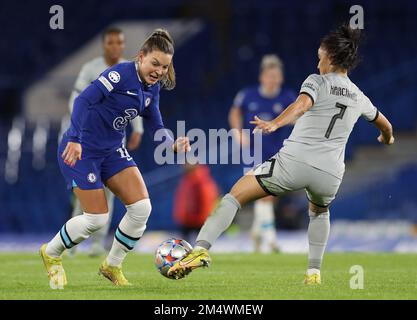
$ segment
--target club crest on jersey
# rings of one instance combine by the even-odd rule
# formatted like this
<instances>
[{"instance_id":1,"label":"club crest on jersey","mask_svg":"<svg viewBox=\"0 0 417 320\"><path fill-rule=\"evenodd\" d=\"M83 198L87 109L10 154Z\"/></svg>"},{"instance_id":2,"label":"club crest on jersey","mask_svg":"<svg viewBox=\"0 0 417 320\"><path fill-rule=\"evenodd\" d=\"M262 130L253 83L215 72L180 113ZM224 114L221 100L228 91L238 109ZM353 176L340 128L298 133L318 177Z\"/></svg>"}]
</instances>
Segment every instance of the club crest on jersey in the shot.
<instances>
[{"instance_id":1,"label":"club crest on jersey","mask_svg":"<svg viewBox=\"0 0 417 320\"><path fill-rule=\"evenodd\" d=\"M146 98L145 103L145 107L148 107L151 101L151 98L147 97L149 98Z\"/></svg>"},{"instance_id":2,"label":"club crest on jersey","mask_svg":"<svg viewBox=\"0 0 417 320\"><path fill-rule=\"evenodd\" d=\"M87 180L91 183L95 183L97 179L96 175L93 173L89 173L87 177Z\"/></svg>"},{"instance_id":3,"label":"club crest on jersey","mask_svg":"<svg viewBox=\"0 0 417 320\"><path fill-rule=\"evenodd\" d=\"M118 83L120 80L120 75L119 73L115 71L111 71L108 75L108 78L114 83Z\"/></svg>"}]
</instances>

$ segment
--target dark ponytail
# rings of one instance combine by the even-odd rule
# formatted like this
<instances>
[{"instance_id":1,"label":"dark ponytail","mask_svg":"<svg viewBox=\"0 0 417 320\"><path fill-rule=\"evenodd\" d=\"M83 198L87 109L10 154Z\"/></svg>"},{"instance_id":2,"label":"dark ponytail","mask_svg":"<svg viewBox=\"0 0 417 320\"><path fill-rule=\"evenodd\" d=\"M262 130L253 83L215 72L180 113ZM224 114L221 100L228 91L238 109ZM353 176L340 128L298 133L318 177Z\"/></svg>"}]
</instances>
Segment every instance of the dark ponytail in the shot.
<instances>
[{"instance_id":1,"label":"dark ponytail","mask_svg":"<svg viewBox=\"0 0 417 320\"><path fill-rule=\"evenodd\" d=\"M331 62L335 67L343 69L350 70L357 66L359 62L358 49L360 43L362 39L362 37L360 29L353 29L347 25L343 25L331 32L322 39L320 45L327 53L329 57Z\"/></svg>"},{"instance_id":2,"label":"dark ponytail","mask_svg":"<svg viewBox=\"0 0 417 320\"><path fill-rule=\"evenodd\" d=\"M174 55L174 42L168 31L164 29L160 28L154 30L151 35L147 38L140 49L145 55L155 50L161 51L166 54ZM167 90L171 90L175 87L176 83L176 78L172 60L169 66L167 74L165 76L161 81L161 86Z\"/></svg>"}]
</instances>

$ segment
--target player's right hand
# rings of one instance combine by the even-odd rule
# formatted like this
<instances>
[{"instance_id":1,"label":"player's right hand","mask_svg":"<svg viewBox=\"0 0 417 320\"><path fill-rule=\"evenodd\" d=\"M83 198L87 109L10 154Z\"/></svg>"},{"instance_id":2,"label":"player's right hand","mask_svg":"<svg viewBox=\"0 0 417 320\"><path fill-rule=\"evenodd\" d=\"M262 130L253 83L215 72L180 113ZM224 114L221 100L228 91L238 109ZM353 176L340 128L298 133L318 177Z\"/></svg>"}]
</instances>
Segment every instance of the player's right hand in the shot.
<instances>
[{"instance_id":1,"label":"player's right hand","mask_svg":"<svg viewBox=\"0 0 417 320\"><path fill-rule=\"evenodd\" d=\"M81 160L82 148L80 143L72 142L68 142L64 151L61 156L64 160L64 163L72 167L74 167L76 163L76 161Z\"/></svg>"},{"instance_id":2,"label":"player's right hand","mask_svg":"<svg viewBox=\"0 0 417 320\"><path fill-rule=\"evenodd\" d=\"M382 134L378 136L377 140L381 143L387 144L388 145L392 145L394 143L395 139L393 136L391 136L389 141L386 141L383 135Z\"/></svg>"},{"instance_id":3,"label":"player's right hand","mask_svg":"<svg viewBox=\"0 0 417 320\"><path fill-rule=\"evenodd\" d=\"M254 130L253 129L253 133L260 131L263 133L269 134L277 130L278 128L274 121L265 121L260 119L259 117L255 116L253 121L250 121L251 124L255 124L256 126Z\"/></svg>"}]
</instances>

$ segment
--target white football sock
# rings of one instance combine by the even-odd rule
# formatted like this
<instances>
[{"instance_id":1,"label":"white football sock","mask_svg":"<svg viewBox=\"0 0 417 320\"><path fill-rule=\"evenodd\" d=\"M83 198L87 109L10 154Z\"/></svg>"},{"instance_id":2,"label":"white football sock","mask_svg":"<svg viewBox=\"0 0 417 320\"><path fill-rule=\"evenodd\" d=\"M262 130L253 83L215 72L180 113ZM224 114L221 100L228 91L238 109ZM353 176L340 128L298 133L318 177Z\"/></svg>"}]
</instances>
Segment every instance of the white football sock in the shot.
<instances>
[{"instance_id":1,"label":"white football sock","mask_svg":"<svg viewBox=\"0 0 417 320\"><path fill-rule=\"evenodd\" d=\"M92 249L97 248L104 248L104 245L105 239L109 231L110 226L113 213L114 205L114 199L115 197L113 193L108 188L104 188L109 212L109 216L108 221L104 227L100 229L96 232L91 235L92 247Z\"/></svg>"},{"instance_id":2,"label":"white football sock","mask_svg":"<svg viewBox=\"0 0 417 320\"><path fill-rule=\"evenodd\" d=\"M277 234L275 226L274 205L273 201L267 201L257 200L254 204L254 218L252 228L252 233L255 238L257 236L261 238L261 243L265 241L269 245L276 245L276 238Z\"/></svg>"},{"instance_id":3,"label":"white football sock","mask_svg":"<svg viewBox=\"0 0 417 320\"><path fill-rule=\"evenodd\" d=\"M46 254L52 257L60 257L62 253L65 249L69 249L88 238L91 234L104 226L108 220L108 214L92 214L83 212L84 214L73 217L68 221L48 244L46 248Z\"/></svg>"},{"instance_id":4,"label":"white football sock","mask_svg":"<svg viewBox=\"0 0 417 320\"><path fill-rule=\"evenodd\" d=\"M143 234L146 228L147 221L152 209L150 199L144 199L132 204L126 206L127 211L121 221L115 235L111 249L106 259L107 263L111 266L120 266L125 258L128 252L132 250L137 242Z\"/></svg>"},{"instance_id":5,"label":"white football sock","mask_svg":"<svg viewBox=\"0 0 417 320\"><path fill-rule=\"evenodd\" d=\"M241 206L234 196L228 193L222 199L217 207L213 213L209 215L198 235L196 241L196 248L200 247L204 248L208 250L212 245L218 238L231 224L236 214L241 208Z\"/></svg>"},{"instance_id":6,"label":"white football sock","mask_svg":"<svg viewBox=\"0 0 417 320\"><path fill-rule=\"evenodd\" d=\"M316 269L320 270L321 265L329 234L330 228L329 211L320 214L316 216L315 212L309 211L310 220L308 228L309 251L308 258L308 269Z\"/></svg>"}]
</instances>

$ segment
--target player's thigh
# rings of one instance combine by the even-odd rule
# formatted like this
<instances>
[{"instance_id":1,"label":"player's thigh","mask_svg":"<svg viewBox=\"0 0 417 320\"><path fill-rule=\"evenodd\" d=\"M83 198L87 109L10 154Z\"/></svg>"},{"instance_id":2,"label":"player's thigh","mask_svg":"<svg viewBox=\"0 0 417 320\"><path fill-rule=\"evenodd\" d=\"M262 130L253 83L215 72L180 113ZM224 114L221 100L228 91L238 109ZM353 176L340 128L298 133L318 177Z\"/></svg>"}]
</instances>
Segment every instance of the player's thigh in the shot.
<instances>
[{"instance_id":1,"label":"player's thigh","mask_svg":"<svg viewBox=\"0 0 417 320\"><path fill-rule=\"evenodd\" d=\"M74 187L73 191L80 203L82 210L87 213L94 214L100 214L107 213L108 209L107 202L105 194L104 189L99 189L83 190L78 187Z\"/></svg>"},{"instance_id":2,"label":"player's thigh","mask_svg":"<svg viewBox=\"0 0 417 320\"><path fill-rule=\"evenodd\" d=\"M229 193L234 196L239 203L243 206L249 202L262 198L269 195L261 186L254 175L245 175L238 180L232 188Z\"/></svg>"},{"instance_id":3,"label":"player's thigh","mask_svg":"<svg viewBox=\"0 0 417 320\"><path fill-rule=\"evenodd\" d=\"M278 199L278 197L267 194L267 195L262 198L257 199L262 202L276 202ZM254 169L252 169L245 173L245 177L246 176L254 175Z\"/></svg>"},{"instance_id":4,"label":"player's thigh","mask_svg":"<svg viewBox=\"0 0 417 320\"><path fill-rule=\"evenodd\" d=\"M275 200L276 202L278 197L276 196L268 195L264 197L260 199L259 200L259 201L269 203L275 203Z\"/></svg>"},{"instance_id":5,"label":"player's thigh","mask_svg":"<svg viewBox=\"0 0 417 320\"><path fill-rule=\"evenodd\" d=\"M282 196L290 192L299 190L304 188L306 184L305 173L300 170L301 163L282 157L279 153L263 163L254 170L254 174L258 182L267 193L274 196Z\"/></svg>"},{"instance_id":6,"label":"player's thigh","mask_svg":"<svg viewBox=\"0 0 417 320\"><path fill-rule=\"evenodd\" d=\"M144 199L149 198L149 195L145 183L141 174L139 170L136 166L132 166L124 169L114 175L105 181L106 186L121 200L124 205L129 205Z\"/></svg>"},{"instance_id":7,"label":"player's thigh","mask_svg":"<svg viewBox=\"0 0 417 320\"><path fill-rule=\"evenodd\" d=\"M306 188L306 192L308 199L310 203L310 208L313 212L320 213L328 211L328 207L335 198L338 191L342 180L330 174L314 168L311 168L310 173L310 178L311 180Z\"/></svg>"}]
</instances>

